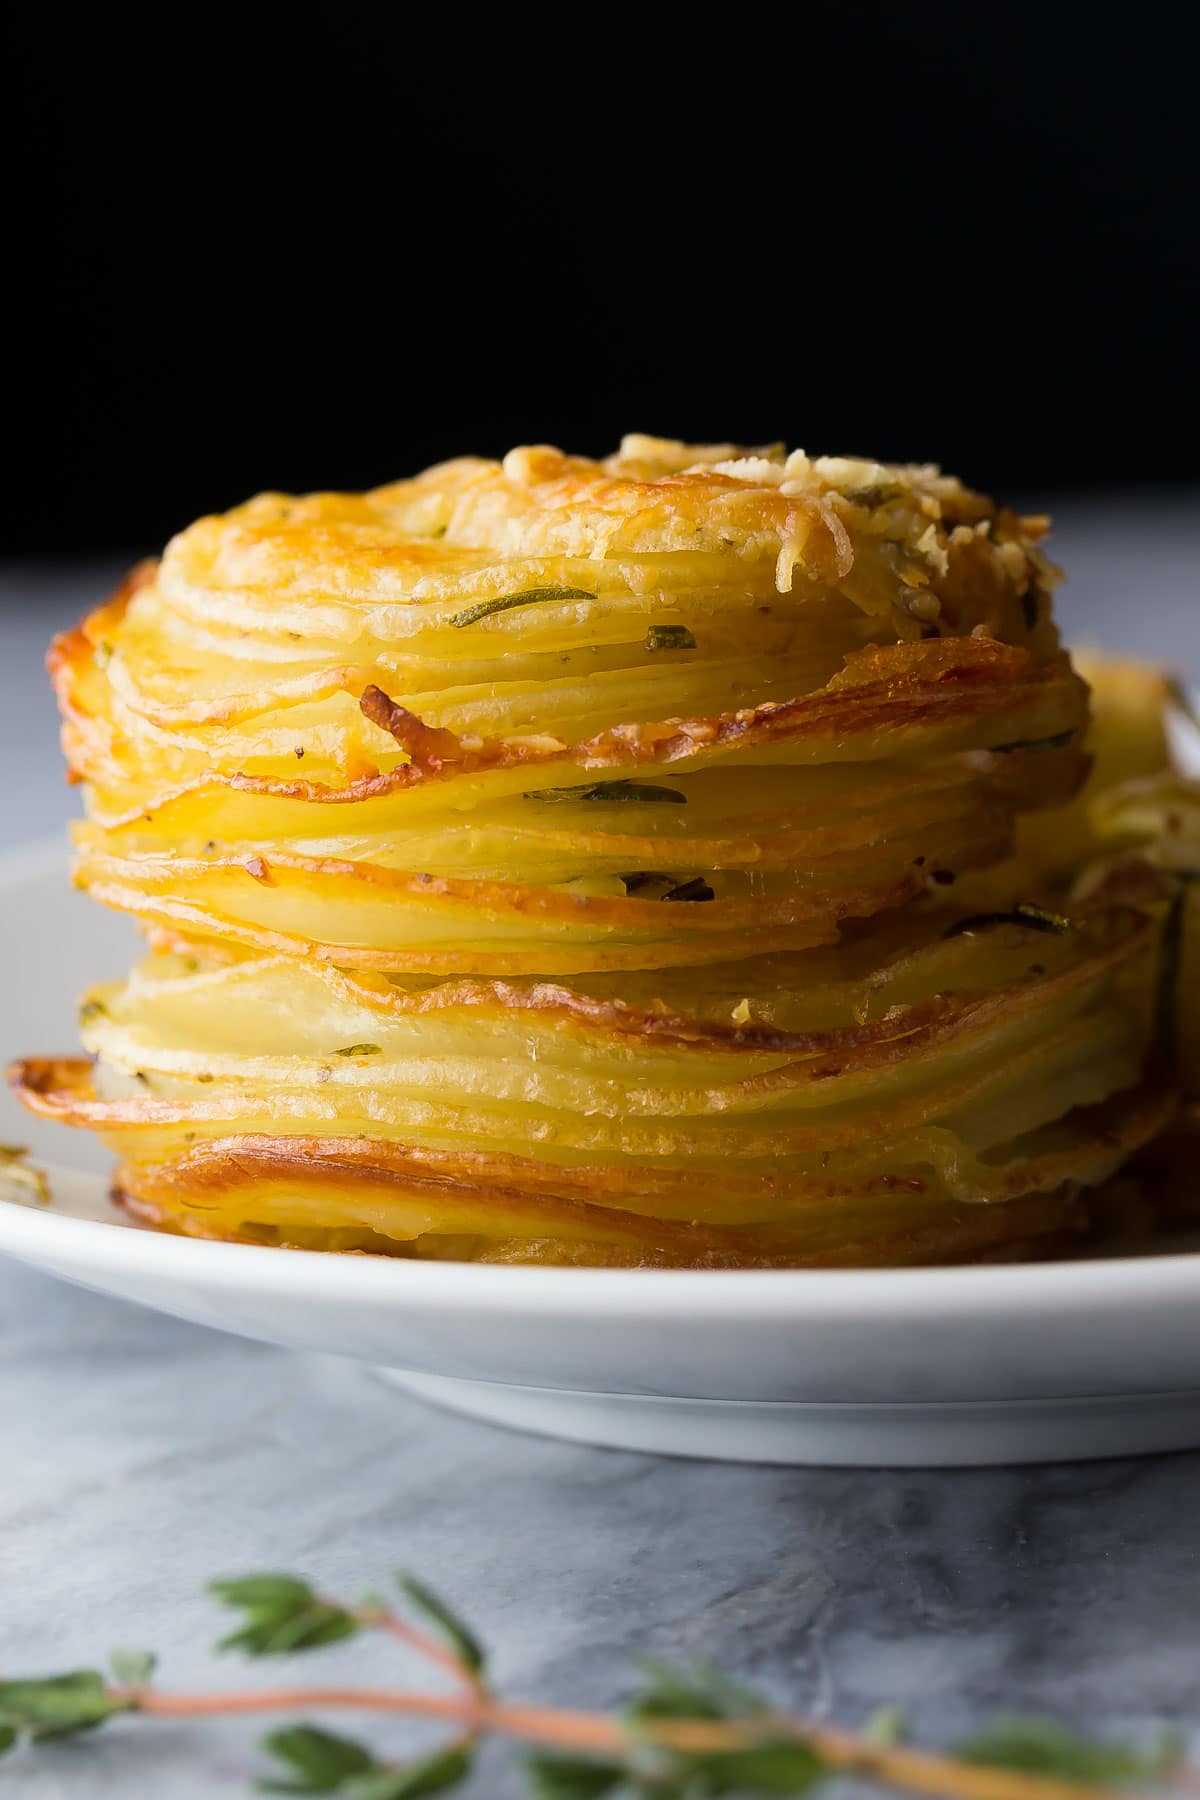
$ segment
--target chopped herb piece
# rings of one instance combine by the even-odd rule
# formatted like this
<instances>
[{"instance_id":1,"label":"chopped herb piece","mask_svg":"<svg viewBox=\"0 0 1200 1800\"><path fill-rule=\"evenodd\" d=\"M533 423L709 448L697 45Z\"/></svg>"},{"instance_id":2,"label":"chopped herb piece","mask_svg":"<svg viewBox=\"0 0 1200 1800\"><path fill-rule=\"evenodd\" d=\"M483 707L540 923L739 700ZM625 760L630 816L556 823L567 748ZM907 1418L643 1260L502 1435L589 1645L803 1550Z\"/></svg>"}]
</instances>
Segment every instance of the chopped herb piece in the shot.
<instances>
[{"instance_id":1,"label":"chopped herb piece","mask_svg":"<svg viewBox=\"0 0 1200 1800\"><path fill-rule=\"evenodd\" d=\"M107 1008L101 1001L90 999L85 1001L79 1006L78 1021L81 1026L100 1016L107 1016Z\"/></svg>"},{"instance_id":2,"label":"chopped herb piece","mask_svg":"<svg viewBox=\"0 0 1200 1800\"><path fill-rule=\"evenodd\" d=\"M621 875L619 879L624 883L627 895L635 894L648 887L655 886L669 887L673 885L673 877L664 873L649 871L637 871Z\"/></svg>"},{"instance_id":3,"label":"chopped herb piece","mask_svg":"<svg viewBox=\"0 0 1200 1800\"><path fill-rule=\"evenodd\" d=\"M604 803L649 802L686 804L686 796L679 790L623 779L592 784L527 791L522 798L547 803L600 802Z\"/></svg>"},{"instance_id":4,"label":"chopped herb piece","mask_svg":"<svg viewBox=\"0 0 1200 1800\"><path fill-rule=\"evenodd\" d=\"M378 1044L363 1042L335 1050L334 1054L346 1058L369 1056L382 1053L381 1048Z\"/></svg>"},{"instance_id":5,"label":"chopped herb piece","mask_svg":"<svg viewBox=\"0 0 1200 1800\"><path fill-rule=\"evenodd\" d=\"M1018 740L991 746L993 753L1008 753L1020 750L1035 751L1043 751L1065 747L1075 736L1074 728L1058 734L1037 740Z\"/></svg>"},{"instance_id":6,"label":"chopped herb piece","mask_svg":"<svg viewBox=\"0 0 1200 1800\"><path fill-rule=\"evenodd\" d=\"M1006 924L1013 924L1042 932L1060 935L1069 932L1071 921L1065 916L1026 902L1020 902L1010 911L979 914L957 921L942 934L946 939Z\"/></svg>"},{"instance_id":7,"label":"chopped herb piece","mask_svg":"<svg viewBox=\"0 0 1200 1800\"><path fill-rule=\"evenodd\" d=\"M452 616L448 623L456 629L474 624L490 616L518 607L543 602L583 599L593 600L597 597L594 593L572 587L552 586L525 590L478 603Z\"/></svg>"},{"instance_id":8,"label":"chopped herb piece","mask_svg":"<svg viewBox=\"0 0 1200 1800\"><path fill-rule=\"evenodd\" d=\"M715 897L714 889L701 877L695 877L671 889L661 897L666 901L712 901Z\"/></svg>"},{"instance_id":9,"label":"chopped herb piece","mask_svg":"<svg viewBox=\"0 0 1200 1800\"><path fill-rule=\"evenodd\" d=\"M669 650L690 650L696 648L696 638L686 626L660 625L652 625L648 630L644 646L648 651Z\"/></svg>"},{"instance_id":10,"label":"chopped herb piece","mask_svg":"<svg viewBox=\"0 0 1200 1800\"><path fill-rule=\"evenodd\" d=\"M107 666L113 653L113 648L111 644L105 641L99 641L93 648L93 660L97 669L104 670Z\"/></svg>"}]
</instances>

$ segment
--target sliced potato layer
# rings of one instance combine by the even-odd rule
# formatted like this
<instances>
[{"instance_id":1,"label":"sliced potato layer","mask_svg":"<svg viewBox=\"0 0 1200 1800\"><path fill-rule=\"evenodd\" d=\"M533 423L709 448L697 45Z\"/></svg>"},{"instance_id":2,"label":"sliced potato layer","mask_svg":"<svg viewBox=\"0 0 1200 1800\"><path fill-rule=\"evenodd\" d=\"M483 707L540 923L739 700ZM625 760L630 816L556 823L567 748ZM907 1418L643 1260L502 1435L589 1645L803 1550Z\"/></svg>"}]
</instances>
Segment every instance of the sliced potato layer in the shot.
<instances>
[{"instance_id":1,"label":"sliced potato layer","mask_svg":"<svg viewBox=\"0 0 1200 1800\"><path fill-rule=\"evenodd\" d=\"M1164 685L1155 673L1095 671L1101 714L1088 747L1088 689L1057 642L1042 519L1018 517L929 468L632 438L602 464L537 447L496 462L467 458L363 495L266 496L192 526L51 652L71 773L86 785L76 878L95 898L138 919L152 951L128 980L90 993L81 1017L89 1059L28 1058L12 1076L33 1111L97 1131L119 1159L115 1191L137 1216L190 1235L408 1256L704 1267L875 1264L1053 1252L1090 1227L1092 1194L1175 1114L1180 911L1157 842L1189 804L1155 785L1109 803L1112 781L1162 769ZM1114 851L1069 897L1081 858Z\"/></svg>"}]
</instances>

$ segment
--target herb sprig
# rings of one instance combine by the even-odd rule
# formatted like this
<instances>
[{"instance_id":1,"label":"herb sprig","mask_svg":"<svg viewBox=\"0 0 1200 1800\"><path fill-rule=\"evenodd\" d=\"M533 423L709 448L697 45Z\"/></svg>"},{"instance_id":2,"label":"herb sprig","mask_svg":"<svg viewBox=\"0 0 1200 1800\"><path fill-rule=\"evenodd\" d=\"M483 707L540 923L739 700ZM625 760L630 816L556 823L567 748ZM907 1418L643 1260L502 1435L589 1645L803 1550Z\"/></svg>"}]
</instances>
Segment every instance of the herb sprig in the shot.
<instances>
[{"instance_id":1,"label":"herb sprig","mask_svg":"<svg viewBox=\"0 0 1200 1800\"><path fill-rule=\"evenodd\" d=\"M118 1716L198 1717L236 1714L359 1711L436 1720L448 1727L447 1741L430 1753L402 1760L303 1718L270 1731L260 1744L270 1764L255 1784L261 1793L340 1795L345 1800L413 1800L459 1787L472 1773L477 1744L490 1734L534 1745L524 1758L525 1790L532 1800L703 1800L714 1796L806 1795L837 1772L849 1772L898 1789L946 1800L1098 1800L1113 1783L1158 1786L1186 1776L1181 1742L1169 1737L1149 1753L1118 1743L1091 1740L1047 1719L1002 1719L945 1752L926 1752L905 1744L903 1718L891 1707L853 1731L783 1713L712 1666L680 1671L656 1663L643 1665L641 1686L620 1714L584 1712L502 1700L488 1683L485 1649L469 1626L426 1585L404 1572L395 1577L403 1610L370 1593L353 1606L324 1596L307 1581L289 1574L267 1573L223 1578L209 1584L216 1598L240 1617L216 1648L254 1658L296 1656L372 1630L388 1634L448 1678L448 1686L427 1690L318 1686L175 1694L155 1684L155 1658L146 1651L114 1651L108 1673L95 1669L0 1682L0 1755L18 1745L95 1730Z\"/></svg>"}]
</instances>

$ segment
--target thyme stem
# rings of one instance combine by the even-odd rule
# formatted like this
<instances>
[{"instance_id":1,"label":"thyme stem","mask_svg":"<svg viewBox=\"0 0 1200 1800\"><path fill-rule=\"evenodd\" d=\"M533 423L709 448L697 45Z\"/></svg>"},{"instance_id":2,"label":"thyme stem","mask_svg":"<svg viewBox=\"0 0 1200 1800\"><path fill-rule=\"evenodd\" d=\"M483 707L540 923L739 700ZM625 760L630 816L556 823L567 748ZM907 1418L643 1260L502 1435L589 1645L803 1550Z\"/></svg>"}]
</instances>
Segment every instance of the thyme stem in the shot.
<instances>
[{"instance_id":1,"label":"thyme stem","mask_svg":"<svg viewBox=\"0 0 1200 1800\"><path fill-rule=\"evenodd\" d=\"M295 1687L243 1692L176 1694L152 1690L109 1688L109 1697L160 1717L192 1717L322 1709L414 1715L451 1722L473 1734L490 1732L524 1741L600 1755L623 1753L634 1740L686 1753L704 1754L738 1750L787 1735L807 1744L830 1766L873 1776L898 1788L943 1800L1113 1800L1110 1788L982 1765L901 1745L879 1745L854 1732L793 1716L769 1713L748 1721L654 1719L630 1727L611 1715L491 1699L485 1693L446 1695L417 1691L340 1687Z\"/></svg>"}]
</instances>

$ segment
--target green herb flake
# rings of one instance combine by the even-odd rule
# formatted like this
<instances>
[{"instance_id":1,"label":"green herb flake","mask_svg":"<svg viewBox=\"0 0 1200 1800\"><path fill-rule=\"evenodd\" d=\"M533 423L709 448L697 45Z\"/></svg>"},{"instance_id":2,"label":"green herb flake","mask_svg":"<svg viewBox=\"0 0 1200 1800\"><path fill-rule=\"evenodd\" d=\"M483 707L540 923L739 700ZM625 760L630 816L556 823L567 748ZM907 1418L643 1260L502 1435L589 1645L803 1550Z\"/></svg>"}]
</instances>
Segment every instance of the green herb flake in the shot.
<instances>
[{"instance_id":1,"label":"green herb flake","mask_svg":"<svg viewBox=\"0 0 1200 1800\"><path fill-rule=\"evenodd\" d=\"M522 797L527 800L550 804L591 803L617 804L630 803L657 803L686 804L686 795L677 789L637 782L627 779L618 779L599 783L526 791Z\"/></svg>"},{"instance_id":2,"label":"green herb flake","mask_svg":"<svg viewBox=\"0 0 1200 1800\"><path fill-rule=\"evenodd\" d=\"M1071 928L1070 918L1028 902L1020 902L1012 910L973 915L955 922L942 935L947 939L962 935L972 935L978 931L1009 924L1058 935L1066 934Z\"/></svg>"},{"instance_id":3,"label":"green herb flake","mask_svg":"<svg viewBox=\"0 0 1200 1800\"><path fill-rule=\"evenodd\" d=\"M88 999L81 1003L78 1013L78 1021L81 1026L85 1025L94 1019L108 1016L107 1008L100 1000Z\"/></svg>"},{"instance_id":4,"label":"green herb flake","mask_svg":"<svg viewBox=\"0 0 1200 1800\"><path fill-rule=\"evenodd\" d=\"M356 1058L382 1054L381 1046L374 1043L363 1042L353 1044L343 1048L336 1049L333 1054L345 1058Z\"/></svg>"},{"instance_id":5,"label":"green herb flake","mask_svg":"<svg viewBox=\"0 0 1200 1800\"><path fill-rule=\"evenodd\" d=\"M489 617L518 607L547 602L558 602L575 599L592 600L597 598L596 594L575 587L549 586L529 589L483 601L451 616L448 624L457 629L469 626Z\"/></svg>"},{"instance_id":6,"label":"green herb flake","mask_svg":"<svg viewBox=\"0 0 1200 1800\"><path fill-rule=\"evenodd\" d=\"M697 876L672 888L660 897L665 901L686 901L691 902L712 901L715 897L714 888L702 877Z\"/></svg>"},{"instance_id":7,"label":"green herb flake","mask_svg":"<svg viewBox=\"0 0 1200 1800\"><path fill-rule=\"evenodd\" d=\"M658 887L667 888L675 885L674 877L665 873L650 871L636 871L622 874L618 877L624 885L627 896L637 894L650 887Z\"/></svg>"},{"instance_id":8,"label":"green herb flake","mask_svg":"<svg viewBox=\"0 0 1200 1800\"><path fill-rule=\"evenodd\" d=\"M1064 732L1036 740L1019 740L995 745L990 747L993 753L1009 753L1020 750L1037 752L1063 748L1071 742L1076 733L1073 728Z\"/></svg>"},{"instance_id":9,"label":"green herb flake","mask_svg":"<svg viewBox=\"0 0 1200 1800\"><path fill-rule=\"evenodd\" d=\"M113 646L108 642L103 640L96 643L93 648L93 661L96 668L103 671L110 662L113 652Z\"/></svg>"},{"instance_id":10,"label":"green herb flake","mask_svg":"<svg viewBox=\"0 0 1200 1800\"><path fill-rule=\"evenodd\" d=\"M687 627L675 625L651 625L647 632L644 647L647 651L676 650L692 650L697 647L695 637Z\"/></svg>"}]
</instances>

